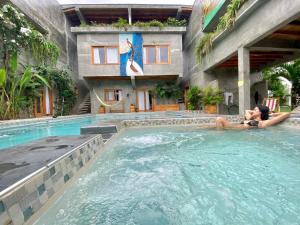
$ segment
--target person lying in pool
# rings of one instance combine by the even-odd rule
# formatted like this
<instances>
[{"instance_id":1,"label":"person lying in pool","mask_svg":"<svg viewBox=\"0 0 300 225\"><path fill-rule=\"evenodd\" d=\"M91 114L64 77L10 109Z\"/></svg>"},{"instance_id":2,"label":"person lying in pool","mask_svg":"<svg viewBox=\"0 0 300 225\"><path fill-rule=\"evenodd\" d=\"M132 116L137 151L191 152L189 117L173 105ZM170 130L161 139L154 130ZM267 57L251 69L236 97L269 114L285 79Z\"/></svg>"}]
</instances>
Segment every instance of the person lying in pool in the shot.
<instances>
[{"instance_id":1,"label":"person lying in pool","mask_svg":"<svg viewBox=\"0 0 300 225\"><path fill-rule=\"evenodd\" d=\"M219 128L254 128L252 127L265 128L274 125L284 120L290 116L290 113L275 113L269 114L269 108L266 106L258 106L253 109L255 110L246 110L245 115L245 120L239 124L232 124L224 118L220 117L219 116L216 120L216 127ZM269 119L269 115L273 116L271 117L273 118Z\"/></svg>"}]
</instances>

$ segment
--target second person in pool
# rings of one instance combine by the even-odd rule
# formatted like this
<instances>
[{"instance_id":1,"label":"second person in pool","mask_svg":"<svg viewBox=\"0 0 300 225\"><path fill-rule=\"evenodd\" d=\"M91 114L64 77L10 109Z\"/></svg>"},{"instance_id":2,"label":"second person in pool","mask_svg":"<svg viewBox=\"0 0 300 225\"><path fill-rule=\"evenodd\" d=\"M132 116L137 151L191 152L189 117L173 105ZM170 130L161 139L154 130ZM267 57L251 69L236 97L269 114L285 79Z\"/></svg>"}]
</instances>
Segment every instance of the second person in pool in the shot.
<instances>
[{"instance_id":1,"label":"second person in pool","mask_svg":"<svg viewBox=\"0 0 300 225\"><path fill-rule=\"evenodd\" d=\"M251 110L246 110L245 112L245 116L244 121L239 124L232 124L224 118L220 117L219 116L216 120L216 124L217 128L241 128L239 129L248 128L254 128L252 127L265 128L274 125L284 120L290 116L290 113L275 113L271 114L272 118L269 119L269 108L266 106L258 106Z\"/></svg>"}]
</instances>

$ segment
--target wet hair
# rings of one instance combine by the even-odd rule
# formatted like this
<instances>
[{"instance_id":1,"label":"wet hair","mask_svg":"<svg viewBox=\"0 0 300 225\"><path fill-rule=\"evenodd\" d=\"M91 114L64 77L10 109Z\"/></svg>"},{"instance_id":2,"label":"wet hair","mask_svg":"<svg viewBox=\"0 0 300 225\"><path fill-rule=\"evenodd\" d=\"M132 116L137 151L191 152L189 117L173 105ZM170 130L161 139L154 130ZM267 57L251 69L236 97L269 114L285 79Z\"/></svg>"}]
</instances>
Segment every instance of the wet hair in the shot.
<instances>
[{"instance_id":1,"label":"wet hair","mask_svg":"<svg viewBox=\"0 0 300 225\"><path fill-rule=\"evenodd\" d=\"M259 108L259 110L261 113L261 120L268 120L269 118L269 107L261 105L257 107Z\"/></svg>"}]
</instances>

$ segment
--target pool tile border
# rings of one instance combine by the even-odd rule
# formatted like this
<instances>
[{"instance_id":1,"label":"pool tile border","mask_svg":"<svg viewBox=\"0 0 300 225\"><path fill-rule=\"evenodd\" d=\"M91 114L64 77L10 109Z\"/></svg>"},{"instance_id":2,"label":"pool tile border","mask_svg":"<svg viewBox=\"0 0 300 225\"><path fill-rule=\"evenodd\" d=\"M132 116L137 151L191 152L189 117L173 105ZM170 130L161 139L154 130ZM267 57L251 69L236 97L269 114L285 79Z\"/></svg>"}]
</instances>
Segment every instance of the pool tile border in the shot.
<instances>
[{"instance_id":1,"label":"pool tile border","mask_svg":"<svg viewBox=\"0 0 300 225\"><path fill-rule=\"evenodd\" d=\"M26 223L41 207L45 205L50 198L57 192L63 189L66 184L79 172L86 166L90 164L103 149L104 143L101 135L96 135L87 141L56 160L48 164L48 165L29 177L25 182L18 185L7 192L7 189L0 193L0 224L6 225L10 224L19 225Z\"/></svg>"}]
</instances>

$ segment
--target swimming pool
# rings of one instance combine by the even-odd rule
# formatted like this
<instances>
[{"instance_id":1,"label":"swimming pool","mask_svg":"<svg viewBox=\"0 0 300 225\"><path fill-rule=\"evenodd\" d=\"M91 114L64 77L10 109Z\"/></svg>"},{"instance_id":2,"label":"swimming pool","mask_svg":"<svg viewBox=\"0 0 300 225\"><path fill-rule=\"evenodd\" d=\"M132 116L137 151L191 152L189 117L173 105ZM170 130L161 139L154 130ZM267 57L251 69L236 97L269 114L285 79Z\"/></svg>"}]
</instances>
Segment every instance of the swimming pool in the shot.
<instances>
[{"instance_id":1,"label":"swimming pool","mask_svg":"<svg viewBox=\"0 0 300 225\"><path fill-rule=\"evenodd\" d=\"M111 142L97 160L55 204L51 206L35 225L100 224L179 225L193 225L197 224L206 225L239 225L243 224L256 225L280 224L285 225L300 224L300 133L296 130L279 127L262 130L227 131L203 130L189 127L181 127L163 128L144 128L126 129L120 134L115 142Z\"/></svg>"},{"instance_id":2,"label":"swimming pool","mask_svg":"<svg viewBox=\"0 0 300 225\"><path fill-rule=\"evenodd\" d=\"M117 113L97 115L91 115L79 117L70 118L61 120L62 117L52 120L33 123L26 125L21 126L17 126L14 128L2 128L0 123L0 150L6 148L36 140L44 137L53 136L79 135L81 127L94 123L98 121L111 121L134 120L155 119L178 118L193 118L202 117L203 114L195 112L189 112L181 111L177 112L168 111L164 112L126 113ZM206 117L209 115L205 115Z\"/></svg>"},{"instance_id":3,"label":"swimming pool","mask_svg":"<svg viewBox=\"0 0 300 225\"><path fill-rule=\"evenodd\" d=\"M92 117L87 117L85 118L79 118L61 121L55 121L47 122L47 121L40 123L32 124L27 126L17 127L9 129L4 129L0 130L0 150L6 148L25 143L45 137L52 136L80 135L80 127L85 126L97 121L100 118Z\"/></svg>"}]
</instances>

